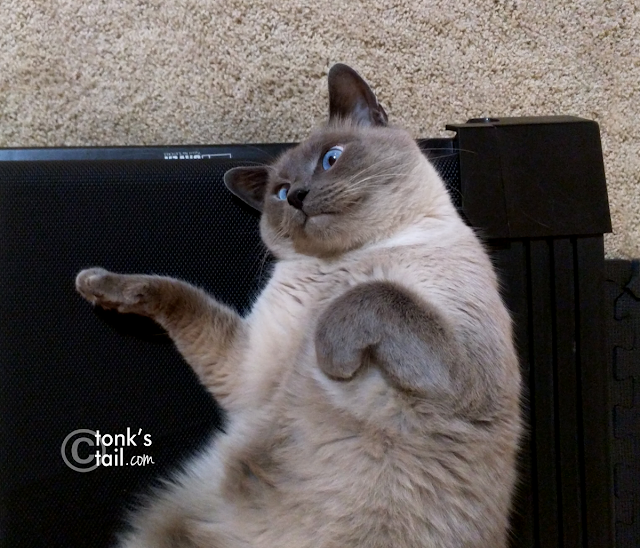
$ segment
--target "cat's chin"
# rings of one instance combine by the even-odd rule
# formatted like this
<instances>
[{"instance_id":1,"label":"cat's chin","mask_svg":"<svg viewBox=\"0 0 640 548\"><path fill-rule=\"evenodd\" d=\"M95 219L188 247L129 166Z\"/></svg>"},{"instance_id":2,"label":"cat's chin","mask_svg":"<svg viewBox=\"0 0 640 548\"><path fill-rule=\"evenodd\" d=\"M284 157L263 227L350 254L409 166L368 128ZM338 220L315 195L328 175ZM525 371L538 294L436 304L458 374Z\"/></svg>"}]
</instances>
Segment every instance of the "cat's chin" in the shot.
<instances>
[{"instance_id":1,"label":"cat's chin","mask_svg":"<svg viewBox=\"0 0 640 548\"><path fill-rule=\"evenodd\" d=\"M290 232L291 242L296 252L306 255L322 256L331 255L344 251L345 244L348 240L344 232L340 230L337 214L333 213L323 213L306 216L302 222L290 227Z\"/></svg>"},{"instance_id":2,"label":"cat's chin","mask_svg":"<svg viewBox=\"0 0 640 548\"><path fill-rule=\"evenodd\" d=\"M308 237L318 241L323 241L332 240L337 231L336 220L336 214L330 213L322 213L319 214L308 216L303 225L302 230L306 237Z\"/></svg>"},{"instance_id":3,"label":"cat's chin","mask_svg":"<svg viewBox=\"0 0 640 548\"><path fill-rule=\"evenodd\" d=\"M335 213L322 213L308 216L305 221L304 226L306 230L325 230L331 227L335 220Z\"/></svg>"}]
</instances>

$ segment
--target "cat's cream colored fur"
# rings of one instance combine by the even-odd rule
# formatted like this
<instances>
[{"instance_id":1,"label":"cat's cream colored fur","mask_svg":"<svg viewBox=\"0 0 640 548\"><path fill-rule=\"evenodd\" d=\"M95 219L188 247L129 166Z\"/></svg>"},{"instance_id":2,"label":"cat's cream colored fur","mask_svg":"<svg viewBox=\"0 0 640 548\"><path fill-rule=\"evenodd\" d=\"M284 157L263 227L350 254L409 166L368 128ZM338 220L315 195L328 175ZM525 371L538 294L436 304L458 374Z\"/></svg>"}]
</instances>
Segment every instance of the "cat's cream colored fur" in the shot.
<instances>
[{"instance_id":1,"label":"cat's cream colored fur","mask_svg":"<svg viewBox=\"0 0 640 548\"><path fill-rule=\"evenodd\" d=\"M334 239L331 217L310 217L299 223L266 194L262 225L263 239L279 259L271 279L246 318L240 318L196 288L168 278L114 275L97 268L81 272L77 288L88 300L123 311L147 314L165 326L184 356L229 415L226 429L132 517L132 530L121 539L122 548L282 548L395 547L500 548L506 546L510 502L515 480L515 458L520 431L518 366L512 343L510 319L499 297L496 278L489 260L473 231L459 218L438 175L409 137L401 130L336 123L281 159L271 170L274 186L290 164L314 155L314 139L322 141L328 131L347 144L353 138L387 160L378 170L395 165L395 175L386 183L366 190L372 202L345 211L355 217L344 229L354 237L335 237L337 248L317 243ZM407 290L415 301L435 311L459 359L426 386L399 386L370 360L350 379L331 378L318 363L317 323L350 290L379 280ZM362 228L360 214L371 221Z\"/></svg>"}]
</instances>

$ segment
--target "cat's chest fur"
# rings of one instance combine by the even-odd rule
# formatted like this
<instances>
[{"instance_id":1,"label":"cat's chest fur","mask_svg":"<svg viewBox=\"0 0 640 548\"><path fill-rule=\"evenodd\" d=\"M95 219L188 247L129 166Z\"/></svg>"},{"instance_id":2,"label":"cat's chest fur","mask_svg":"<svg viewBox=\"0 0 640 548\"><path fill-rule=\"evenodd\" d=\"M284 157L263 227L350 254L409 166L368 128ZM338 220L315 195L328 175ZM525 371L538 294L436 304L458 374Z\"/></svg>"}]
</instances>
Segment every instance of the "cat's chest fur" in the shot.
<instances>
[{"instance_id":1,"label":"cat's chest fur","mask_svg":"<svg viewBox=\"0 0 640 548\"><path fill-rule=\"evenodd\" d=\"M317 260L283 261L277 265L270 281L260 296L248 318L249 326L249 337L247 350L254 359L244 360L244 367L248 368L248 380L253 384L260 377L278 379L277 373L291 366L292 362L302 358L300 354L312 339L319 316L332 300L337 298L361 279L366 278L367 261L355 260L338 264L324 264Z\"/></svg>"}]
</instances>

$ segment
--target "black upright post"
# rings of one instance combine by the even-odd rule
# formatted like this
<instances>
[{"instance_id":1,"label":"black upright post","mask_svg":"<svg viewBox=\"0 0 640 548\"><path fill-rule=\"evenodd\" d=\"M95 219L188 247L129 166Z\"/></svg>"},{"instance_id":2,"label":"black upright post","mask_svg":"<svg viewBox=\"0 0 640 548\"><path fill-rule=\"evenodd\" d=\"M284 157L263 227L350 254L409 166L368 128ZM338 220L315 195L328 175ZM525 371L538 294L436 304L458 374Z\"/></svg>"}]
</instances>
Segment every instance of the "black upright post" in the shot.
<instances>
[{"instance_id":1,"label":"black upright post","mask_svg":"<svg viewBox=\"0 0 640 548\"><path fill-rule=\"evenodd\" d=\"M515 336L524 378L523 411L528 429L522 445L520 483L512 518L513 546L522 547L604 548L613 546L613 493L609 446L611 432L607 388L608 376L605 345L603 233L611 231L599 129L595 122L572 117L478 119L447 128L456 131L455 147L459 150L461 208L469 222L487 239L504 287L504 296L515 321Z\"/></svg>"}]
</instances>

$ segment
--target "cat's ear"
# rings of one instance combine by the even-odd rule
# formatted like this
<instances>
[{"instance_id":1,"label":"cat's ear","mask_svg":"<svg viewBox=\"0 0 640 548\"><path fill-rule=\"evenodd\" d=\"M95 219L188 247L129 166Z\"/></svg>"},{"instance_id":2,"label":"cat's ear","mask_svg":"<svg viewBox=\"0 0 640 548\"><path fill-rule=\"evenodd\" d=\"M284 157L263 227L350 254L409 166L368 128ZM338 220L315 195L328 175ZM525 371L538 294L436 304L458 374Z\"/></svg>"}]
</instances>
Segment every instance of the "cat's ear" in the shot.
<instances>
[{"instance_id":1,"label":"cat's ear","mask_svg":"<svg viewBox=\"0 0 640 548\"><path fill-rule=\"evenodd\" d=\"M231 192L250 206L259 211L263 210L263 203L267 186L268 174L268 168L265 166L253 166L249 167L239 167L231 169L224 174L224 183Z\"/></svg>"},{"instance_id":2,"label":"cat's ear","mask_svg":"<svg viewBox=\"0 0 640 548\"><path fill-rule=\"evenodd\" d=\"M358 73L348 66L343 64L336 64L330 69L328 77L330 112L330 121L338 118L349 119L361 125L374 126L386 126L388 121L387 114L366 82L360 77Z\"/></svg>"}]
</instances>

